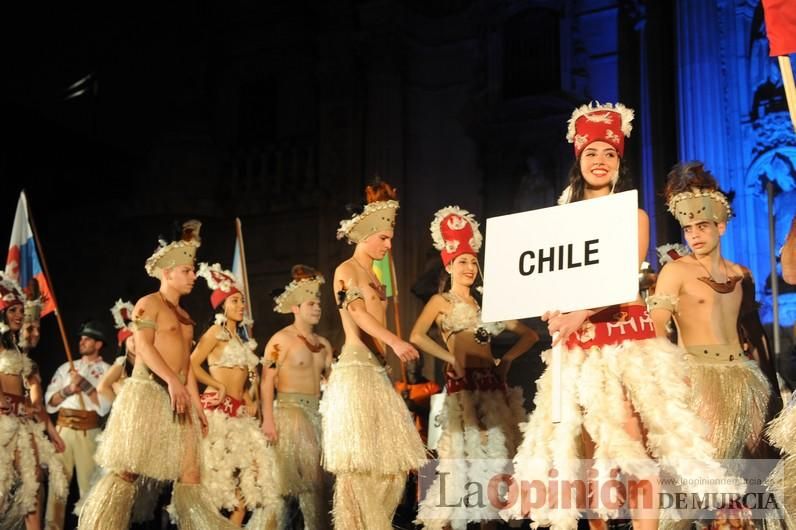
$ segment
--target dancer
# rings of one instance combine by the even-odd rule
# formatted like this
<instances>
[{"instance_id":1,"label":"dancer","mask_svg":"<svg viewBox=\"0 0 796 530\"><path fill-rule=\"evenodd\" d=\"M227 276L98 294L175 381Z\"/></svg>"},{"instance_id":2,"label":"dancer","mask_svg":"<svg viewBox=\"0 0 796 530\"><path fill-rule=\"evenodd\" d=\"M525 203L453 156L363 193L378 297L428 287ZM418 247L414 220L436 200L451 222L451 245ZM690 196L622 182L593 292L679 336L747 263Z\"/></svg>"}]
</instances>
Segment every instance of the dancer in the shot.
<instances>
[{"instance_id":1,"label":"dancer","mask_svg":"<svg viewBox=\"0 0 796 530\"><path fill-rule=\"evenodd\" d=\"M700 435L702 424L686 403L688 391L682 354L668 341L656 338L653 323L639 297L632 304L563 313L548 311L543 317L552 336L557 332L562 351L561 382L561 423L551 423L553 372L548 368L538 380L534 408L524 429L524 438L515 459L515 479L521 495L505 512L509 516L528 515L525 486L557 479L545 490L549 495L530 510L530 515L539 526L550 525L553 530L575 528L581 510L586 508L585 494L591 495L589 506L600 519L617 518L620 506L598 495L598 488L614 478L618 468L630 486L624 496L624 507L630 510L634 529L657 528L659 515L658 476L661 470L680 478L724 478L725 471L712 457L714 450ZM623 159L624 137L629 135L634 111L620 105L585 105L575 110L569 122L568 140L574 143L576 160L570 173L570 183L558 201L562 204L604 196L622 188L626 170ZM648 247L648 217L641 209L638 214L638 263L642 263ZM711 490L704 481L687 480L688 490L701 495ZM604 521L589 519L591 528L605 527ZM591 457L595 460L584 470L580 459ZM561 490L573 484L584 486L575 492ZM550 351L542 355L548 363Z\"/></svg>"},{"instance_id":2,"label":"dancer","mask_svg":"<svg viewBox=\"0 0 796 530\"><path fill-rule=\"evenodd\" d=\"M96 454L96 461L110 472L93 487L81 511L79 530L123 530L129 527L132 508L136 492L136 478L140 475L156 480L174 482L170 513L180 529L196 530L237 528L217 513L206 491L200 484L199 447L200 429L206 432L207 421L202 410L195 378L189 363L194 323L179 303L180 298L190 293L195 282L194 264L196 251L200 245L198 220L184 223L173 241L167 244L163 241L144 266L149 275L160 280L160 290L142 297L136 304L133 315L135 328L134 335L138 354L133 372L124 385L115 402Z\"/></svg>"},{"instance_id":3,"label":"dancer","mask_svg":"<svg viewBox=\"0 0 796 530\"><path fill-rule=\"evenodd\" d=\"M13 280L0 272L0 527L12 528L23 520L27 530L38 530L42 528L41 499L42 467L49 471L49 487L54 497L63 500L66 496L68 486L62 463L57 457L55 448L45 435L46 428L54 440L60 439L54 432L51 422L37 421L39 414L32 410L26 390L27 382L31 376L32 361L18 346L18 335L22 327L26 301L23 293Z\"/></svg>"},{"instance_id":4,"label":"dancer","mask_svg":"<svg viewBox=\"0 0 796 530\"><path fill-rule=\"evenodd\" d=\"M191 367L198 381L208 386L200 398L208 420L208 434L201 442L201 479L217 509L230 512L229 520L240 527L247 510L253 511L258 507L278 503L274 481L275 454L268 446L257 420L257 403L254 396L257 388L257 368L261 362L255 353L256 341L248 339L244 321L245 306L242 292L231 272L222 270L219 264L211 265L201 263L198 273L213 291L209 301L215 312L213 323L202 336L191 356ZM207 361L209 372L201 366Z\"/></svg>"},{"instance_id":5,"label":"dancer","mask_svg":"<svg viewBox=\"0 0 796 530\"><path fill-rule=\"evenodd\" d=\"M332 359L332 350L329 341L315 333L314 328L321 319L320 291L325 279L317 271L302 265L292 267L292 280L275 299L274 311L281 314L293 314L293 322L272 336L265 347L262 392L263 432L276 449L278 489L282 497L297 497L306 530L318 530L326 528L328 511L321 465L321 420L318 408L322 380L329 375ZM274 402L274 389L278 395Z\"/></svg>"},{"instance_id":6,"label":"dancer","mask_svg":"<svg viewBox=\"0 0 796 530\"><path fill-rule=\"evenodd\" d=\"M423 464L426 453L403 400L393 388L384 366L385 345L390 347L400 360L409 361L418 358L418 351L386 328L386 296L372 269L373 261L384 257L392 245L396 212L399 206L393 189L386 183L380 182L367 188L367 205L352 217L341 222L336 236L356 245L353 256L339 265L334 273L334 288L337 293L345 340L339 360L334 367L321 402L324 468L336 475L333 509L334 527L338 530L390 530L393 515L402 495L407 473Z\"/></svg>"},{"instance_id":7,"label":"dancer","mask_svg":"<svg viewBox=\"0 0 796 530\"><path fill-rule=\"evenodd\" d=\"M692 253L666 264L659 274L655 294L647 299L659 336L664 336L665 325L672 317L677 327L679 342L686 347L691 389L691 406L709 427L708 438L717 449L717 457L724 459L736 459L756 454L760 443L772 388L756 363L748 358L742 348L737 329L743 293L740 283L748 270L724 258L721 253L720 237L724 234L731 211L727 197L720 191L714 178L699 161L676 165L669 174L664 194L670 211L682 226L685 239Z\"/></svg>"},{"instance_id":8,"label":"dancer","mask_svg":"<svg viewBox=\"0 0 796 530\"><path fill-rule=\"evenodd\" d=\"M521 387L507 388L505 380L512 361L529 350L538 339L536 333L518 321L484 323L481 319L479 305L471 291L480 271L477 255L482 243L482 235L472 214L457 207L448 207L437 211L430 227L436 249L440 251L445 270L450 274L450 291L432 296L413 327L410 339L419 349L447 362L445 381L447 393L441 438L438 443L439 464L436 479L421 502L417 518L426 528L441 529L449 526L454 529L465 529L468 522L497 519L497 509L489 504L481 510L466 506L462 500L469 495L468 484L479 484L486 489L491 479L505 472L505 461L513 457L521 440L518 424L524 420L525 412ZM498 360L493 357L490 345L491 339L506 330L516 333L520 339ZM435 322L440 329L446 349L428 336L428 331Z\"/></svg>"},{"instance_id":9,"label":"dancer","mask_svg":"<svg viewBox=\"0 0 796 530\"><path fill-rule=\"evenodd\" d=\"M117 346L120 352L109 369L100 381L97 388L102 406L110 409L112 403L120 391L123 383L130 375L135 363L135 345L134 332L132 324L132 316L134 308L132 303L119 299L110 310L114 321L114 325L117 331Z\"/></svg>"}]
</instances>

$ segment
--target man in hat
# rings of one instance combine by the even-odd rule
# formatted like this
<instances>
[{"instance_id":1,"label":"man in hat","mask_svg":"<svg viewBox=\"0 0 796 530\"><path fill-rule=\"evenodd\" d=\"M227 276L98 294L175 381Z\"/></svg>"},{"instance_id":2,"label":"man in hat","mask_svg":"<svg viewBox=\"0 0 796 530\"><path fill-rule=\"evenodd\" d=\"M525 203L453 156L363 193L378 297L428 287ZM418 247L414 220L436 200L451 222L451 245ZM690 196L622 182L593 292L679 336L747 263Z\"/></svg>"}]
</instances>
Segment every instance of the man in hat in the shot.
<instances>
[{"instance_id":1,"label":"man in hat","mask_svg":"<svg viewBox=\"0 0 796 530\"><path fill-rule=\"evenodd\" d=\"M108 411L101 406L96 388L100 380L110 366L101 356L101 351L107 341L101 325L95 321L88 321L82 325L79 331L79 351L82 356L71 364L67 362L59 367L46 390L44 398L47 412L51 414L58 412L57 429L65 444L65 449L61 456L68 482L76 469L79 489L82 496L88 493L91 478L95 469L94 455L96 448L96 437L100 432L99 421ZM65 509L65 500L48 495L46 522L48 529L64 529Z\"/></svg>"},{"instance_id":2,"label":"man in hat","mask_svg":"<svg viewBox=\"0 0 796 530\"><path fill-rule=\"evenodd\" d=\"M341 222L337 235L355 245L353 256L338 266L334 275L334 290L337 295L345 340L339 359L332 372L321 404L323 443L323 462L326 469L336 475L333 512L334 526L340 530L354 529L391 530L393 514L401 499L408 472L421 466L425 459L425 450L402 398L394 389L385 369L386 346L403 362L418 359L418 352L413 346L387 329L386 322L387 299L384 287L373 272L373 262L383 258L391 248L398 203L393 189L385 182L366 188L367 205L352 217Z\"/></svg>"},{"instance_id":3,"label":"man in hat","mask_svg":"<svg viewBox=\"0 0 796 530\"><path fill-rule=\"evenodd\" d=\"M318 408L322 378L328 376L332 360L332 349L328 340L313 332L321 317L320 289L325 279L316 271L300 264L292 268L292 280L275 299L274 312L293 315L293 322L273 335L265 347L263 375L261 386L263 423L262 428L266 437L277 450L277 485L282 497L298 497L306 530L318 530L327 527L327 511L321 462L321 422ZM275 390L278 398L274 404Z\"/></svg>"},{"instance_id":4,"label":"man in hat","mask_svg":"<svg viewBox=\"0 0 796 530\"><path fill-rule=\"evenodd\" d=\"M689 376L693 392L692 406L709 426L709 439L717 449L717 458L738 459L751 454L755 456L762 447L762 430L768 418L772 387L758 364L748 357L738 333L739 316L742 310L743 289L741 283L749 269L725 259L721 254L720 238L725 232L731 211L728 199L719 189L713 176L698 161L678 165L670 172L665 191L668 208L682 226L684 237L692 253L666 264L659 274L655 294L647 299L658 335L664 336L667 322L673 318L678 330L679 339L688 352ZM731 388L736 390L730 394L726 392Z\"/></svg>"},{"instance_id":5,"label":"man in hat","mask_svg":"<svg viewBox=\"0 0 796 530\"><path fill-rule=\"evenodd\" d=\"M146 272L161 283L158 290L139 299L133 310L134 337L137 354L134 368L117 397L95 456L96 462L109 472L94 486L81 509L78 528L84 530L123 530L129 527L139 476L164 482L174 482L170 513L179 528L223 530L236 527L219 515L200 483L199 450L200 429L206 434L207 423L201 407L196 380L190 368L190 360L195 324L179 303L181 298L192 291L196 279L195 256L200 243L199 234L201 222L193 220L184 222L170 244L164 240L145 264Z\"/></svg>"}]
</instances>

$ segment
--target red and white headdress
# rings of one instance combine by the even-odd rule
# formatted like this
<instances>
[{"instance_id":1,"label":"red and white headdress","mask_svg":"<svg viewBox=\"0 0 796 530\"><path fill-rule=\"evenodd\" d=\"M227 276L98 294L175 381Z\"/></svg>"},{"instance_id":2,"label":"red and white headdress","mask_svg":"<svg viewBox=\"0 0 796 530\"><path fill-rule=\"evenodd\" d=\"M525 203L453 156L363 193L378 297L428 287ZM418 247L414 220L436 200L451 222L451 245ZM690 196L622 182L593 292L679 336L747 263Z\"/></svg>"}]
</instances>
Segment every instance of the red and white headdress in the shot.
<instances>
[{"instance_id":1,"label":"red and white headdress","mask_svg":"<svg viewBox=\"0 0 796 530\"><path fill-rule=\"evenodd\" d=\"M447 266L452 261L460 255L465 254L477 255L482 245L482 235L479 229L479 224L471 213L456 206L448 206L437 211L430 225L430 229L435 248L440 251L443 264Z\"/></svg>"},{"instance_id":2,"label":"red and white headdress","mask_svg":"<svg viewBox=\"0 0 796 530\"><path fill-rule=\"evenodd\" d=\"M20 286L11 277L0 271L0 310L4 311L15 305L24 305L26 298Z\"/></svg>"},{"instance_id":3,"label":"red and white headdress","mask_svg":"<svg viewBox=\"0 0 796 530\"><path fill-rule=\"evenodd\" d=\"M236 278L233 273L227 270L222 270L220 264L209 265L206 263L200 263L199 269L196 275L202 277L207 281L208 285L213 291L211 295L211 304L214 309L218 308L224 301L228 297L241 291Z\"/></svg>"},{"instance_id":4,"label":"red and white headdress","mask_svg":"<svg viewBox=\"0 0 796 530\"><path fill-rule=\"evenodd\" d=\"M632 121L634 117L634 111L620 103L614 105L609 103L603 104L595 102L574 109L568 124L567 141L574 144L576 158L580 156L581 152L590 144L596 141L603 141L614 146L621 157L624 153L624 138L629 137L632 130Z\"/></svg>"},{"instance_id":5,"label":"red and white headdress","mask_svg":"<svg viewBox=\"0 0 796 530\"><path fill-rule=\"evenodd\" d=\"M117 342L119 346L128 338L133 335L132 318L134 306L128 301L123 301L120 297L115 303L110 310L112 314L115 328L117 329Z\"/></svg>"}]
</instances>

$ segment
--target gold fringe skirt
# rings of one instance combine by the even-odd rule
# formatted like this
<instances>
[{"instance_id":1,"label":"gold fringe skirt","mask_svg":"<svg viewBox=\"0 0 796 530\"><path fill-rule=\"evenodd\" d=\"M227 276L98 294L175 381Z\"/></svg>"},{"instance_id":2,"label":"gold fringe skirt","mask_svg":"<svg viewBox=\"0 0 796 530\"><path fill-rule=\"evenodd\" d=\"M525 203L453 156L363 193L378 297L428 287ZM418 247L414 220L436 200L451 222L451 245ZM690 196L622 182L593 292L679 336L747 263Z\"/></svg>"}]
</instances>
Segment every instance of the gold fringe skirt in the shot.
<instances>
[{"instance_id":1,"label":"gold fringe skirt","mask_svg":"<svg viewBox=\"0 0 796 530\"><path fill-rule=\"evenodd\" d=\"M178 479L186 461L198 462L198 445L200 434L200 425L193 408L189 421L180 422L173 413L170 398L166 389L159 385L144 365L137 364L115 401L104 431L100 436L95 458L98 464L110 471L135 473L160 481L173 481Z\"/></svg>"},{"instance_id":2,"label":"gold fringe skirt","mask_svg":"<svg viewBox=\"0 0 796 530\"><path fill-rule=\"evenodd\" d=\"M738 459L753 453L761 440L768 406L772 391L770 384L754 361L749 360L741 353L740 346L710 345L710 346L688 346L688 375L691 386L690 408L698 413L708 426L708 439L717 449L716 457L720 459Z\"/></svg>"},{"instance_id":3,"label":"gold fringe skirt","mask_svg":"<svg viewBox=\"0 0 796 530\"><path fill-rule=\"evenodd\" d=\"M337 363L333 367L320 407L322 417L323 447L322 463L326 470L334 474L347 473L361 473L377 475L403 474L424 465L426 452L409 412L401 397L394 389L384 369L373 354L361 345L345 345Z\"/></svg>"},{"instance_id":4,"label":"gold fringe skirt","mask_svg":"<svg viewBox=\"0 0 796 530\"><path fill-rule=\"evenodd\" d=\"M275 406L275 422L278 434L278 440L275 446L277 455L277 488L282 496L294 496L324 487L321 466L321 422L318 397L304 394L281 392L278 396Z\"/></svg>"}]
</instances>

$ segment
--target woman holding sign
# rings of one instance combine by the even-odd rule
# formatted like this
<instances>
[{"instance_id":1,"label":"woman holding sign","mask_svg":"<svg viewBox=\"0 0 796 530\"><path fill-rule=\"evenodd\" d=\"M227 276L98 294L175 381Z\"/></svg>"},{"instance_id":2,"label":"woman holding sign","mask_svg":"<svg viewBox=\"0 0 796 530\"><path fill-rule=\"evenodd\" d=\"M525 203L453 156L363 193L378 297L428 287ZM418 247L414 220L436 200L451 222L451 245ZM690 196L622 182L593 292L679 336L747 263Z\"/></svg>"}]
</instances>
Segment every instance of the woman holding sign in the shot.
<instances>
[{"instance_id":1,"label":"woman holding sign","mask_svg":"<svg viewBox=\"0 0 796 530\"><path fill-rule=\"evenodd\" d=\"M561 421L554 424L552 416L554 370L549 367L537 382L535 408L524 427L524 439L515 458L515 498L510 498L504 514L510 517L529 516L540 525L558 529L576 528L580 513L590 508L593 519L589 521L591 528L604 528L606 519L619 517L620 508L629 510L634 529L657 529L660 516L659 475L660 470L682 480L681 490L701 494L735 492L709 485L712 479L726 478L725 470L713 459L714 448L700 436L704 427L686 402L688 393L682 352L665 339L657 339L652 321L640 297L633 302L619 306L570 312L549 311L542 317L561 352ZM592 105L576 108L569 122L568 141L574 144L577 159L570 173L570 182L558 201L562 204L605 196L623 187L626 170L623 160L624 138L630 134L633 111L620 104ZM639 262L647 255L649 223L645 212L638 210ZM543 484L543 498L528 498L528 485ZM552 350L544 353L545 362L550 363ZM584 466L582 459L595 459Z\"/></svg>"},{"instance_id":2,"label":"woman holding sign","mask_svg":"<svg viewBox=\"0 0 796 530\"><path fill-rule=\"evenodd\" d=\"M518 424L525 416L521 388L507 388L505 378L513 360L528 351L538 339L535 332L517 321L486 323L481 320L480 307L470 291L480 271L477 255L483 241L478 224L470 213L457 207L446 207L436 213L430 227L435 247L439 250L451 283L450 291L432 296L414 326L410 339L418 348L447 362L445 384L447 393L442 434L438 446L440 459L435 480L420 504L418 519L426 528L466 528L468 521L498 519L498 507L488 503L477 506L467 505L465 498L471 494L473 483L486 489L493 478L505 473L505 461L513 456L521 439ZM494 358L490 346L491 338L501 333L505 328L521 337L499 361ZM428 336L428 331L435 322L440 330L447 349Z\"/></svg>"}]
</instances>

